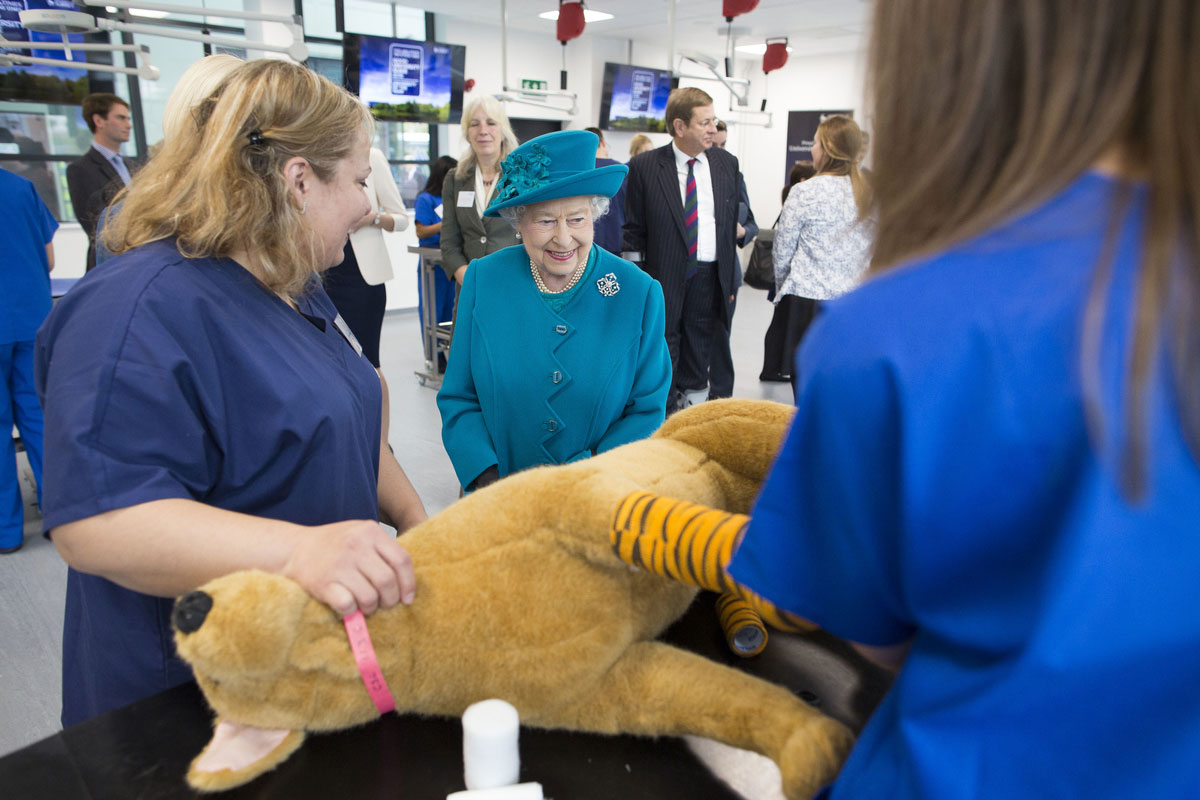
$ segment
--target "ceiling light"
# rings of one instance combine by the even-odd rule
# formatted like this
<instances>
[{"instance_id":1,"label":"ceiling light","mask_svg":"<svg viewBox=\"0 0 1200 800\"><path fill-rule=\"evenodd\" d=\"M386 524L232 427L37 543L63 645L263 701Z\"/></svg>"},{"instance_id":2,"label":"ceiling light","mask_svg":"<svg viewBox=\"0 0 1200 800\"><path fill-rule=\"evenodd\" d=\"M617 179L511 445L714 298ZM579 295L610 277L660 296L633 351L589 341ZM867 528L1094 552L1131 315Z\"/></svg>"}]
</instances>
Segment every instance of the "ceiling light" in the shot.
<instances>
[{"instance_id":1,"label":"ceiling light","mask_svg":"<svg viewBox=\"0 0 1200 800\"><path fill-rule=\"evenodd\" d=\"M161 19L168 16L168 12L159 10L155 10L134 8L130 8L129 11L130 15L147 18Z\"/></svg>"},{"instance_id":2,"label":"ceiling light","mask_svg":"<svg viewBox=\"0 0 1200 800\"><path fill-rule=\"evenodd\" d=\"M766 51L766 43L759 43L757 44L742 45L735 47L735 51L748 54L757 55L763 55ZM790 53L794 50L789 46L785 49Z\"/></svg>"},{"instance_id":3,"label":"ceiling light","mask_svg":"<svg viewBox=\"0 0 1200 800\"><path fill-rule=\"evenodd\" d=\"M596 11L585 8L584 13L585 23L595 22L613 19L614 15L604 12ZM538 14L539 18L555 21L558 19L558 9Z\"/></svg>"}]
</instances>

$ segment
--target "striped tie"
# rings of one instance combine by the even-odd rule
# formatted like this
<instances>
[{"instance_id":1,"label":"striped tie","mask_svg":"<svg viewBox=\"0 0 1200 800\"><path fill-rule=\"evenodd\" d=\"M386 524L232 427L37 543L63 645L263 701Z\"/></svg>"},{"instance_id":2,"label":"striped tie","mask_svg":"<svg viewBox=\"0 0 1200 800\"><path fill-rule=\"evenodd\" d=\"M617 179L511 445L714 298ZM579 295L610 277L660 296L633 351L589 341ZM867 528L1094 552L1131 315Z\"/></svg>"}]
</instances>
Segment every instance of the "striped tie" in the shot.
<instances>
[{"instance_id":1,"label":"striped tie","mask_svg":"<svg viewBox=\"0 0 1200 800\"><path fill-rule=\"evenodd\" d=\"M698 159L692 157L688 162L684 208L685 224L688 249L688 268L686 279L691 279L698 269L698 204L694 166Z\"/></svg>"}]
</instances>

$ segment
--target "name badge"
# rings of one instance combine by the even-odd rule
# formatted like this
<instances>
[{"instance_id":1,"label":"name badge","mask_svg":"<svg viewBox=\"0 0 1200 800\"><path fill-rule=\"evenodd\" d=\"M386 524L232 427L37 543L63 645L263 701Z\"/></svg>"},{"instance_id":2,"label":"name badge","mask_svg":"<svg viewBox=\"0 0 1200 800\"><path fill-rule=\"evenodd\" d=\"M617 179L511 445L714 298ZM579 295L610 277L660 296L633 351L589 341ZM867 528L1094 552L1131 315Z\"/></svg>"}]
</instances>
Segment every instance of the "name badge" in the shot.
<instances>
[{"instance_id":1,"label":"name badge","mask_svg":"<svg viewBox=\"0 0 1200 800\"><path fill-rule=\"evenodd\" d=\"M355 351L357 355L361 357L363 353L361 346L340 313L334 319L333 324L338 331Z\"/></svg>"},{"instance_id":2,"label":"name badge","mask_svg":"<svg viewBox=\"0 0 1200 800\"><path fill-rule=\"evenodd\" d=\"M457 196L457 208L466 208L473 207L475 203L475 191L460 191Z\"/></svg>"}]
</instances>

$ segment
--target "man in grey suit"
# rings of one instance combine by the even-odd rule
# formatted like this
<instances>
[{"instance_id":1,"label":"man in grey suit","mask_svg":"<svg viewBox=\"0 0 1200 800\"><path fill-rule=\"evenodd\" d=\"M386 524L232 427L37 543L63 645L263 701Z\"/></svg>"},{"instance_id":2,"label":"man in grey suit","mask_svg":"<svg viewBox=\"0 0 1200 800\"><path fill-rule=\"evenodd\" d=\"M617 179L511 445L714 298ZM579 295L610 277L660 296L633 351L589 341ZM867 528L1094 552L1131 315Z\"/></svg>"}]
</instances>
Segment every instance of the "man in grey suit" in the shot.
<instances>
[{"instance_id":1,"label":"man in grey suit","mask_svg":"<svg viewBox=\"0 0 1200 800\"><path fill-rule=\"evenodd\" d=\"M626 218L623 230L623 254L661 283L666 307L666 337L675 373L667 411L685 407L703 396L707 385L714 337L723 333L729 312L728 298L734 294L739 194L737 178L739 171L737 158L720 148L711 148L716 130L712 97L696 87L672 90L666 109L666 125L672 136L672 143L632 158L626 183Z\"/></svg>"},{"instance_id":2,"label":"man in grey suit","mask_svg":"<svg viewBox=\"0 0 1200 800\"><path fill-rule=\"evenodd\" d=\"M85 97L82 104L82 114L94 137L91 146L85 154L68 165L66 172L69 191L76 218L87 233L89 240L86 269L91 270L95 265L96 257L95 246L96 228L101 213L120 189L129 182L135 164L121 156L120 148L130 137L132 124L128 104L117 95L106 93L96 93Z\"/></svg>"}]
</instances>

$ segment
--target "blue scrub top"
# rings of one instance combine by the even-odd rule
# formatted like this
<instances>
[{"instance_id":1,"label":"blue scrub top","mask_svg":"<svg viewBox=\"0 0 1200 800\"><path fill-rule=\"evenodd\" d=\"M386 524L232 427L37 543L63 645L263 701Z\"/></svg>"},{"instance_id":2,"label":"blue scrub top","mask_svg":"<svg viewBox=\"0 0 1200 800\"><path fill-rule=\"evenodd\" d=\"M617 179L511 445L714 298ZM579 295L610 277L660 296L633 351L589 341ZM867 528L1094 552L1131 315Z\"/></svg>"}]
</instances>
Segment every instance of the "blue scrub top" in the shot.
<instances>
[{"instance_id":1,"label":"blue scrub top","mask_svg":"<svg viewBox=\"0 0 1200 800\"><path fill-rule=\"evenodd\" d=\"M59 224L43 202L31 181L0 168L0 202L6 218L0 226L0 296L0 343L31 342L51 307L49 268L45 246L51 242ZM9 436L9 431L1 431L0 435Z\"/></svg>"},{"instance_id":2,"label":"blue scrub top","mask_svg":"<svg viewBox=\"0 0 1200 800\"><path fill-rule=\"evenodd\" d=\"M1122 388L1145 197L1139 194L1123 222L1098 358L1087 358L1081 335L1116 191L1114 182L1089 173L1037 210L942 255L890 271L827 307L800 349L797 415L731 566L732 575L775 602L848 639L882 646L913 638L911 651L890 692L872 716L829 796L839 798L1198 797L1200 787L1200 615L1194 612L1200 576L1200 471L1184 444L1166 365L1160 362L1148 395L1149 485L1145 499L1132 503L1118 488L1121 443L1126 433ZM1085 409L1094 398L1103 414L1103 439L1090 438ZM1087 396L1083 368L1096 378L1097 393Z\"/></svg>"},{"instance_id":3,"label":"blue scrub top","mask_svg":"<svg viewBox=\"0 0 1200 800\"><path fill-rule=\"evenodd\" d=\"M232 259L184 258L170 240L135 248L87 274L55 308L37 338L37 388L46 412L44 522L47 531L68 522L154 500L182 498L233 511L308 525L378 517L377 483L382 395L377 374L334 327L335 308L316 280L295 311ZM103 578L69 570L64 630L63 721L67 726L189 679L189 669L174 656L169 618L172 601L127 590Z\"/></svg>"},{"instance_id":4,"label":"blue scrub top","mask_svg":"<svg viewBox=\"0 0 1200 800\"><path fill-rule=\"evenodd\" d=\"M432 225L442 221L442 216L436 211L442 204L442 198L424 191L417 195L414 211L415 222L424 225ZM440 233L417 239L420 247L438 247L440 243Z\"/></svg>"}]
</instances>

